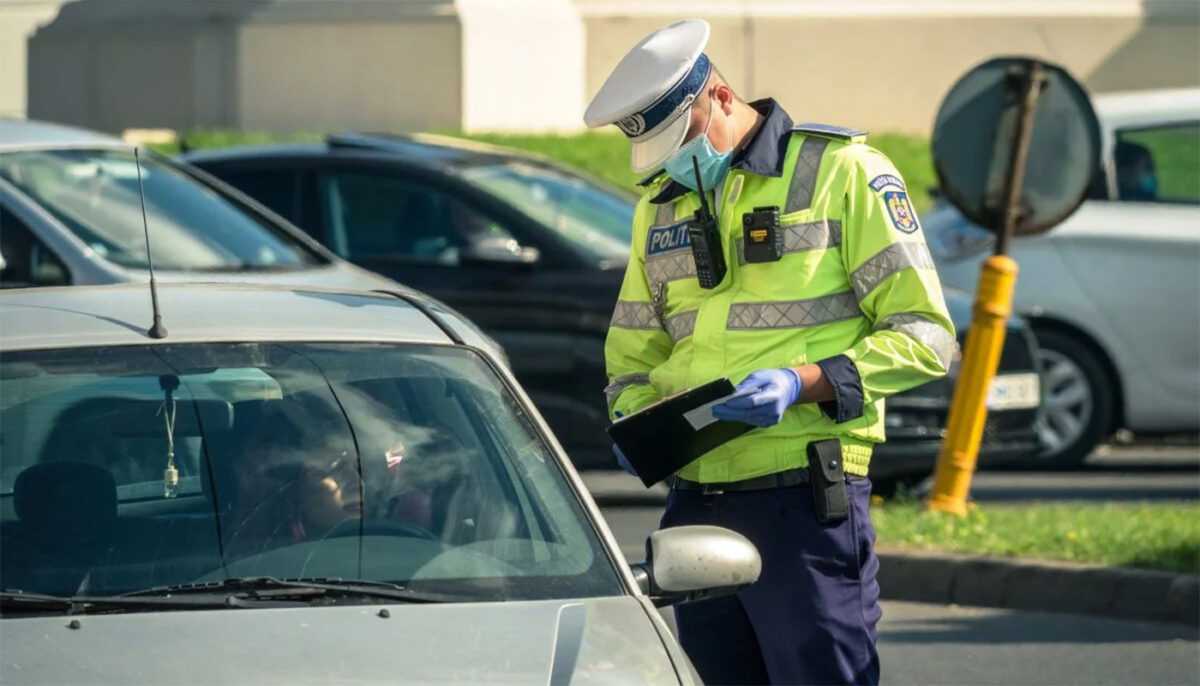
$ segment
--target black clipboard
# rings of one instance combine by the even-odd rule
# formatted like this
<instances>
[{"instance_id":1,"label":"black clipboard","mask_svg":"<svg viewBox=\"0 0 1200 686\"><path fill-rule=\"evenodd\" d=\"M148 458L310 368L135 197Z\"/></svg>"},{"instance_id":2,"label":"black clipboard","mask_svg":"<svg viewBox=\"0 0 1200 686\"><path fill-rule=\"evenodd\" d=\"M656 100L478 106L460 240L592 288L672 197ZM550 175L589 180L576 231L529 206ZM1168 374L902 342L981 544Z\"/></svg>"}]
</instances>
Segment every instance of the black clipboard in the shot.
<instances>
[{"instance_id":1,"label":"black clipboard","mask_svg":"<svg viewBox=\"0 0 1200 686\"><path fill-rule=\"evenodd\" d=\"M716 420L696 431L684 413L734 393L734 385L726 378L722 378L668 397L653 404L636 413L620 418L607 428L607 432L633 466L642 482L648 487L666 478L709 451L753 428L749 424Z\"/></svg>"}]
</instances>

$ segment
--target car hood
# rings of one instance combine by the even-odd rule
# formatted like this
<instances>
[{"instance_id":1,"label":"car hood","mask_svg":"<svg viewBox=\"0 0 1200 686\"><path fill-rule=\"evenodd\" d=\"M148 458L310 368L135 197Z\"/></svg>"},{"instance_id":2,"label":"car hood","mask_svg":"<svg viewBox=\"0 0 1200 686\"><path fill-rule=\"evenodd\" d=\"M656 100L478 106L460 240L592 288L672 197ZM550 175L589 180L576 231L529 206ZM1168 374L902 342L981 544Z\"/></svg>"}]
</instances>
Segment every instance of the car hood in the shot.
<instances>
[{"instance_id":1,"label":"car hood","mask_svg":"<svg viewBox=\"0 0 1200 686\"><path fill-rule=\"evenodd\" d=\"M644 607L632 596L575 601L551 601L424 605L381 605L283 609L208 610L77 617L80 628L71 631L64 616L0 619L0 676L4 682L29 684L234 683L275 684L617 684L680 684L680 679ZM380 617L385 608L391 617Z\"/></svg>"}]
</instances>

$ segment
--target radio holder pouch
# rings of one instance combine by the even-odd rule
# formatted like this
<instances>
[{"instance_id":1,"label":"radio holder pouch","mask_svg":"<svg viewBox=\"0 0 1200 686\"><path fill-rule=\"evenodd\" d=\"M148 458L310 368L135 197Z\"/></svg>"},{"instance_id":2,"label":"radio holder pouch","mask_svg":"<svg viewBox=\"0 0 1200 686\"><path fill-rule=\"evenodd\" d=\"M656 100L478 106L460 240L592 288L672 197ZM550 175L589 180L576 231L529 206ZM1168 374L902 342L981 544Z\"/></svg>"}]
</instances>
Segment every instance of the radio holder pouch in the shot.
<instances>
[{"instance_id":1,"label":"radio holder pouch","mask_svg":"<svg viewBox=\"0 0 1200 686\"><path fill-rule=\"evenodd\" d=\"M814 507L818 521L824 524L833 524L846 520L849 515L843 459L840 443L837 439L810 442L807 447L808 466L813 493Z\"/></svg>"}]
</instances>

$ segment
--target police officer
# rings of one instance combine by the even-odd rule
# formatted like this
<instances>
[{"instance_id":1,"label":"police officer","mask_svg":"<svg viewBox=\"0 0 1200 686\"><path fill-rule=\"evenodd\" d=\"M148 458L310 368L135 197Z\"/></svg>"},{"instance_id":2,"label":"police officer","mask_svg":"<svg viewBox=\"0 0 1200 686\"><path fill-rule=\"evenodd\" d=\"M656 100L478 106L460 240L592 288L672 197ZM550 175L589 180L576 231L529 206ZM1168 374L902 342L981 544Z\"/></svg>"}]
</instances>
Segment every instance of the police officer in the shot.
<instances>
[{"instance_id":1,"label":"police officer","mask_svg":"<svg viewBox=\"0 0 1200 686\"><path fill-rule=\"evenodd\" d=\"M752 394L717 405L714 416L754 427L680 469L670 480L671 491L661 527L707 523L737 530L758 546L764 564L759 581L736 595L679 606L675 610L680 640L706 683L859 684L879 681L875 626L880 616L867 475L873 444L884 440L883 398L946 374L956 342L934 267L901 176L885 156L865 145L865 132L824 125L796 125L774 99L743 102L704 54L710 27L699 19L666 25L643 40L619 63L586 110L588 126L617 125L632 141L631 166L637 173L650 172L634 214L632 252L606 342L609 408L613 416L634 412L663 397L725 375ZM716 222L708 236L696 228L697 187L704 188Z\"/></svg>"}]
</instances>

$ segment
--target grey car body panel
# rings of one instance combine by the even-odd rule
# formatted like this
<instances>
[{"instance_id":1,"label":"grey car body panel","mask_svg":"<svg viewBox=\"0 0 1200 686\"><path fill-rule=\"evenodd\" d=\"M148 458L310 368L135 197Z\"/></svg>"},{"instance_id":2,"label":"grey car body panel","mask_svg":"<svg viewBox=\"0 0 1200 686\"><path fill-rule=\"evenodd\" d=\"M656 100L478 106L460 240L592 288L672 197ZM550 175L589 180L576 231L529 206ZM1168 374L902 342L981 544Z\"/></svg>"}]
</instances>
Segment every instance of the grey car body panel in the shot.
<instances>
[{"instance_id":1,"label":"grey car body panel","mask_svg":"<svg viewBox=\"0 0 1200 686\"><path fill-rule=\"evenodd\" d=\"M62 615L0 620L0 673L6 682L29 684L163 684L230 683L279 684L517 684L563 683L564 673L571 684L677 684L681 681L657 631L634 596L593 599L432 605L362 605L316 608L212 610L77 617L81 628L71 631ZM557 653L559 660L557 681L550 678ZM378 616L385 607L391 617Z\"/></svg>"},{"instance_id":2,"label":"grey car body panel","mask_svg":"<svg viewBox=\"0 0 1200 686\"><path fill-rule=\"evenodd\" d=\"M0 313L0 351L159 343L231 341L356 341L447 343L451 341L431 319L401 299L380 294L282 287L272 288L231 284L158 284L160 307L169 337L157 342L146 335L153 318L148 284L126 284L84 288L72 287L7 290Z\"/></svg>"},{"instance_id":3,"label":"grey car body panel","mask_svg":"<svg viewBox=\"0 0 1200 686\"><path fill-rule=\"evenodd\" d=\"M529 399L492 348L478 348L520 402L523 411L549 445L566 484L574 491L625 587L627 595L595 599L430 605L374 605L314 608L211 610L78 617L81 629L72 631L63 615L0 619L0 681L11 683L290 683L550 683L551 669L559 654L559 679L568 674L570 684L698 684L694 670L648 598L639 589L591 495ZM159 292L169 336L158 343L255 340L367 341L452 344L442 329L406 301L393 295L234 285L162 284ZM0 301L1 350L155 343L143 334L150 321L149 291L143 283L109 286L8 290ZM560 608L581 603L587 608L581 633L575 615L568 626L560 626ZM472 344L470 327L455 321L466 346ZM440 317L436 301L423 301L430 313ZM377 615L383 606L391 612L388 620ZM574 653L570 670L563 662Z\"/></svg>"},{"instance_id":4,"label":"grey car body panel","mask_svg":"<svg viewBox=\"0 0 1200 686\"><path fill-rule=\"evenodd\" d=\"M106 134L56 123L0 117L0 151L9 148L44 144L50 142L64 146L115 145L123 144L127 147L132 147L119 139Z\"/></svg>"}]
</instances>

